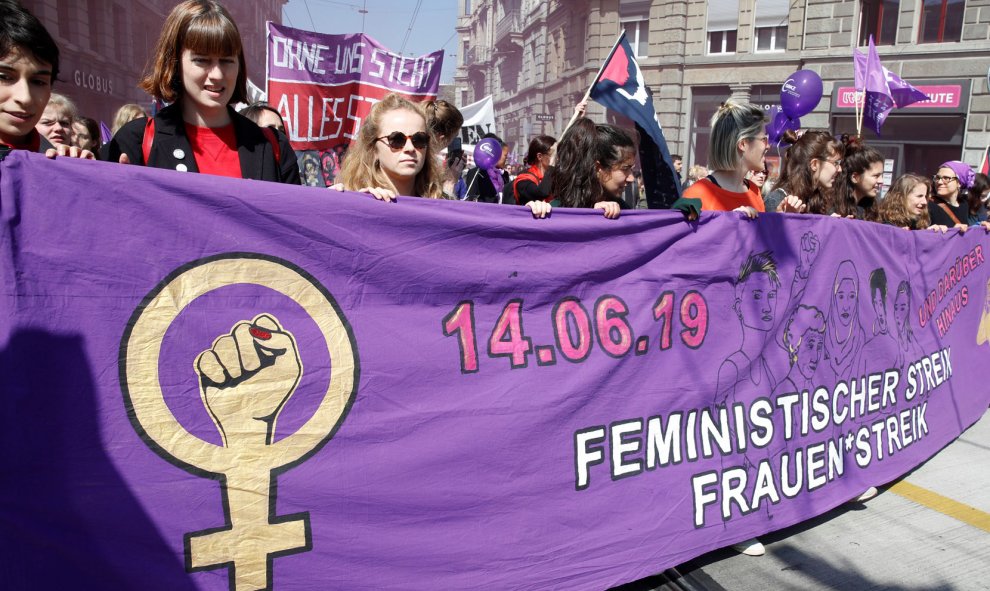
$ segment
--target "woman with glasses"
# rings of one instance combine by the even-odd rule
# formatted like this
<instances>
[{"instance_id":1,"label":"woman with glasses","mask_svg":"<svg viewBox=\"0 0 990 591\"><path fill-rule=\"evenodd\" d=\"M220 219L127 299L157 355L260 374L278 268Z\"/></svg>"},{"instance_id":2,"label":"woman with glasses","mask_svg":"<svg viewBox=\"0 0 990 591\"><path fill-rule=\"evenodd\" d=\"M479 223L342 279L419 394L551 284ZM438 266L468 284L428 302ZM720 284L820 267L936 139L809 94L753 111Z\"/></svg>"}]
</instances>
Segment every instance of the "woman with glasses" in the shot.
<instances>
[{"instance_id":1,"label":"woman with glasses","mask_svg":"<svg viewBox=\"0 0 990 591\"><path fill-rule=\"evenodd\" d=\"M714 171L685 190L683 196L700 200L704 211L738 211L752 218L766 210L760 188L746 179L750 171L764 171L764 158L768 148L764 111L758 106L730 101L725 102L714 115L711 122L712 130L709 148L709 167ZM776 211L783 212L802 212L805 206L795 196L789 195L780 201Z\"/></svg>"},{"instance_id":2,"label":"woman with glasses","mask_svg":"<svg viewBox=\"0 0 990 591\"><path fill-rule=\"evenodd\" d=\"M958 228L964 231L967 227L969 212L968 196L965 190L974 184L975 174L970 166L960 161L950 161L942 164L933 178L935 194L933 200L927 205L932 224Z\"/></svg>"},{"instance_id":3,"label":"woman with glasses","mask_svg":"<svg viewBox=\"0 0 990 591\"><path fill-rule=\"evenodd\" d=\"M842 144L826 131L806 131L799 139L793 131L788 130L784 135L783 142L791 144L782 161L780 175L775 189L766 197L766 207L771 208L789 198L798 199L806 205L807 212L826 215L836 213L831 197L833 184L842 167L844 148Z\"/></svg>"},{"instance_id":4,"label":"woman with glasses","mask_svg":"<svg viewBox=\"0 0 990 591\"><path fill-rule=\"evenodd\" d=\"M844 135L842 139L845 150L840 173L835 181L835 195L834 204L835 212L843 217L872 220L876 218L876 204L882 184L884 157L878 150L865 144L860 137Z\"/></svg>"},{"instance_id":5,"label":"woman with glasses","mask_svg":"<svg viewBox=\"0 0 990 591\"><path fill-rule=\"evenodd\" d=\"M214 0L186 0L175 7L168 16L152 56L150 65L139 86L156 99L170 104L151 119L137 119L124 125L108 143L107 160L173 170L295 184L301 183L296 157L285 136L267 127L262 128L233 110L232 106L247 99L245 59L239 31L228 11Z\"/></svg>"}]
</instances>

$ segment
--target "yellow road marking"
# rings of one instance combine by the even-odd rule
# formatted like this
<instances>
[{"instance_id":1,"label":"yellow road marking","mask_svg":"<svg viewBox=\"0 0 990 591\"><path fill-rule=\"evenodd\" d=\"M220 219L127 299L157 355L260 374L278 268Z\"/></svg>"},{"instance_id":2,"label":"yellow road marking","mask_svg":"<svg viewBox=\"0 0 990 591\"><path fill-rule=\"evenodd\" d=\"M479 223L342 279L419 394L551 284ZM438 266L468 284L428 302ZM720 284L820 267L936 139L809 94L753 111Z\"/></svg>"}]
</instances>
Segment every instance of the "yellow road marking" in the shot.
<instances>
[{"instance_id":1,"label":"yellow road marking","mask_svg":"<svg viewBox=\"0 0 990 591\"><path fill-rule=\"evenodd\" d=\"M944 496L906 481L901 481L891 486L888 490L902 497L934 510L938 512L990 533L990 514L973 507Z\"/></svg>"}]
</instances>

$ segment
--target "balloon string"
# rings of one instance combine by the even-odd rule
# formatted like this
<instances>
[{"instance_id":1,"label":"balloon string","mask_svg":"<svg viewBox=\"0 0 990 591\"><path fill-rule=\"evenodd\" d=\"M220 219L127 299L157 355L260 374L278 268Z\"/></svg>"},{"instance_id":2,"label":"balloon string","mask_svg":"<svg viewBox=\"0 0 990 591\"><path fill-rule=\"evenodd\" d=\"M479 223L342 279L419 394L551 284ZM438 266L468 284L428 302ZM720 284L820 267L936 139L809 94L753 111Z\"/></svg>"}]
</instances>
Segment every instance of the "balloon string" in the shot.
<instances>
[{"instance_id":1,"label":"balloon string","mask_svg":"<svg viewBox=\"0 0 990 591\"><path fill-rule=\"evenodd\" d=\"M477 179L480 173L476 173L478 174L475 174L470 183L465 191L465 196L462 200L466 201L469 200L470 192L471 188L472 188L474 183ZM480 170L480 167L479 169L476 170Z\"/></svg>"}]
</instances>

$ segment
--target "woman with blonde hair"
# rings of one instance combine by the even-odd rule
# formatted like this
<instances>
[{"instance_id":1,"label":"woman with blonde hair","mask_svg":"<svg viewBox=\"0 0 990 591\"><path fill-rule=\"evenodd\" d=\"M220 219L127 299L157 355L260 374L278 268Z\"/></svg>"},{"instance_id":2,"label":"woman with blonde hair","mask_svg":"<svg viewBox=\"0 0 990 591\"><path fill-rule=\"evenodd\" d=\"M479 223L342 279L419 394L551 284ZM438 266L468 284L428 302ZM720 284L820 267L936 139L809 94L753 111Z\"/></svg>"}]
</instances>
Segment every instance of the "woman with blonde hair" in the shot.
<instances>
[{"instance_id":1,"label":"woman with blonde hair","mask_svg":"<svg viewBox=\"0 0 990 591\"><path fill-rule=\"evenodd\" d=\"M928 208L927 196L930 190L929 180L919 175L908 173L896 179L887 193L877 206L876 221L910 230L917 230L928 229L945 232L949 228L941 225L932 225Z\"/></svg>"},{"instance_id":2,"label":"woman with blonde hair","mask_svg":"<svg viewBox=\"0 0 990 591\"><path fill-rule=\"evenodd\" d=\"M435 199L444 199L441 163L434 153L437 145L427 128L427 116L422 106L393 93L373 106L361 126L357 136L349 148L340 175L340 182L330 188L368 193L380 200L392 203L398 194ZM529 205L535 217L544 217L551 211L548 203Z\"/></svg>"},{"instance_id":3,"label":"woman with blonde hair","mask_svg":"<svg viewBox=\"0 0 990 591\"><path fill-rule=\"evenodd\" d=\"M436 199L443 198L442 175L438 159L434 155L436 145L427 129L426 115L421 105L412 102L393 92L373 106L348 150L340 175L342 190L370 193L382 201L392 201L398 194Z\"/></svg>"},{"instance_id":4,"label":"woman with blonde hair","mask_svg":"<svg viewBox=\"0 0 990 591\"><path fill-rule=\"evenodd\" d=\"M233 105L247 100L247 77L243 47L238 28L226 8L214 0L186 0L174 7L166 20L151 59L150 67L138 85L158 100L171 103L151 119L131 121L123 126L109 143L108 160L187 172L196 172L230 177L299 184L300 177L295 154L285 136L269 128L262 128L233 110Z\"/></svg>"},{"instance_id":5,"label":"woman with blonde hair","mask_svg":"<svg viewBox=\"0 0 990 591\"><path fill-rule=\"evenodd\" d=\"M749 171L762 171L764 167L764 158L768 148L768 139L765 127L766 121L763 109L754 105L727 100L718 110L711 120L712 129L709 147L709 167L713 172L689 187L684 193L685 198L700 199L703 211L738 211L753 219L765 209L759 187L745 179ZM795 196L787 196L777 208L777 212L802 212L805 205Z\"/></svg>"},{"instance_id":6,"label":"woman with blonde hair","mask_svg":"<svg viewBox=\"0 0 990 591\"><path fill-rule=\"evenodd\" d=\"M116 112L113 119L113 124L111 130L112 134L116 134L123 126L131 121L149 117L148 113L144 108L137 104L129 103L121 106Z\"/></svg>"}]
</instances>

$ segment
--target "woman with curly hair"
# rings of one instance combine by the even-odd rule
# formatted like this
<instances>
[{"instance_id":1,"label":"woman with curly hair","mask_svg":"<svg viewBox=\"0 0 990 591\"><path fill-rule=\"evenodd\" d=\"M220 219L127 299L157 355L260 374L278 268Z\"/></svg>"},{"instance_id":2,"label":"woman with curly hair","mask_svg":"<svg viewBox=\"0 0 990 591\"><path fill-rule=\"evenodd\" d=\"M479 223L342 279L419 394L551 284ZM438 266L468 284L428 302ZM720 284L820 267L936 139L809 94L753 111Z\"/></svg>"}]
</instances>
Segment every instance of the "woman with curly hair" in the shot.
<instances>
[{"instance_id":1,"label":"woman with curly hair","mask_svg":"<svg viewBox=\"0 0 990 591\"><path fill-rule=\"evenodd\" d=\"M932 226L929 213L927 197L930 191L930 185L927 179L917 174L907 173L895 180L890 189L877 207L875 221L911 230L929 229L943 231L947 230L946 226L940 225Z\"/></svg>"},{"instance_id":2,"label":"woman with curly hair","mask_svg":"<svg viewBox=\"0 0 990 591\"><path fill-rule=\"evenodd\" d=\"M789 130L784 134L783 141L790 145L783 159L780 175L776 187L765 199L766 209L774 209L784 200L789 197L794 197L805 203L808 213L827 215L835 213L841 215L834 206L832 196L833 185L841 169L844 152L843 144L826 131L811 130L806 132L799 137L793 131Z\"/></svg>"},{"instance_id":3,"label":"woman with curly hair","mask_svg":"<svg viewBox=\"0 0 990 591\"><path fill-rule=\"evenodd\" d=\"M556 165L553 175L551 193L563 207L602 209L605 218L618 219L623 204L622 195L626 185L634 180L632 172L636 157L635 143L630 135L622 129L609 125L597 124L590 119L581 117L565 133L557 146Z\"/></svg>"}]
</instances>

